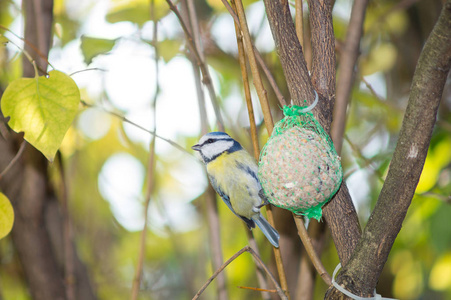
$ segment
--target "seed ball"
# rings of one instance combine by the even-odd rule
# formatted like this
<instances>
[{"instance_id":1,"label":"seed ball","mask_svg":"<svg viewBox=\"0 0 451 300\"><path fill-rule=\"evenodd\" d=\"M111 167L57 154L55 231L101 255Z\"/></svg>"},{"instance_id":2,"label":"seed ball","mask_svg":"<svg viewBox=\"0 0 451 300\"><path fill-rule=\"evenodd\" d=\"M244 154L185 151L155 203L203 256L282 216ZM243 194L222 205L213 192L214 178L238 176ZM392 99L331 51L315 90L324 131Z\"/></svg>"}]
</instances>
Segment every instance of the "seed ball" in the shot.
<instances>
[{"instance_id":1,"label":"seed ball","mask_svg":"<svg viewBox=\"0 0 451 300\"><path fill-rule=\"evenodd\" d=\"M286 130L281 134L272 136L264 147L259 164L259 178L268 199L272 204L289 210L298 213L328 201L336 191L341 183L342 173L340 158L325 137L312 130L295 126Z\"/></svg>"}]
</instances>

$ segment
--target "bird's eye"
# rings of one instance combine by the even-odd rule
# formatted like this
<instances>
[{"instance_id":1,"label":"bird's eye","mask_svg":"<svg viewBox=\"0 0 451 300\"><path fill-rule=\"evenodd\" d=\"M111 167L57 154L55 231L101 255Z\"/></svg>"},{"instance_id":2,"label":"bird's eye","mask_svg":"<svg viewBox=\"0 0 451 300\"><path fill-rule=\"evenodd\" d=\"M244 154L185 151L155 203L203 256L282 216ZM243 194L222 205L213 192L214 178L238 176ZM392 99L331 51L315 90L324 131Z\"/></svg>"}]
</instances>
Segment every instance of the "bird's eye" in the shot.
<instances>
[{"instance_id":1,"label":"bird's eye","mask_svg":"<svg viewBox=\"0 0 451 300\"><path fill-rule=\"evenodd\" d=\"M214 140L213 139L209 139L205 142L208 144L210 144L214 142Z\"/></svg>"}]
</instances>

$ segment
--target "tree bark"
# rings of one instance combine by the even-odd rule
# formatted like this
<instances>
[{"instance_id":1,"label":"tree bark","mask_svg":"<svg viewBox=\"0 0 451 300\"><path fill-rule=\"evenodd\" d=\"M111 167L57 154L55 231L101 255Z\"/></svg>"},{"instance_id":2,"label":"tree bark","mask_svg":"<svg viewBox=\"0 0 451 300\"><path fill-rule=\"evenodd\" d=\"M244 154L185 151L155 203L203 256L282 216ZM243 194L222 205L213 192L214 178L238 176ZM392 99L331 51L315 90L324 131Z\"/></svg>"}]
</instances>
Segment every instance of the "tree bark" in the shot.
<instances>
[{"instance_id":1,"label":"tree bark","mask_svg":"<svg viewBox=\"0 0 451 300\"><path fill-rule=\"evenodd\" d=\"M319 102L313 113L325 130L329 132L332 119L332 111L335 98L335 66L334 39L332 23L331 4L325 0L310 1L311 24L312 30L313 72L311 81L303 54L301 46L296 35L295 27L289 11L288 2L283 0L265 0L266 11L272 32L291 96L295 105L307 105L302 101L307 98L309 103L313 102L314 92L313 82L319 96ZM344 182L336 196L323 208L323 214L331 230L332 235L340 260L344 264L348 261L360 236L360 227L357 215L347 188Z\"/></svg>"},{"instance_id":2,"label":"tree bark","mask_svg":"<svg viewBox=\"0 0 451 300\"><path fill-rule=\"evenodd\" d=\"M419 59L413 79L409 101L406 110L398 141L388 173L377 203L359 241L354 253L348 263L339 274L337 282L354 294L365 297L372 296L378 279L394 242L400 230L420 177L426 157L436 119L437 112L451 64L451 0L448 0L444 5L441 14L424 47ZM331 286L326 295L326 299L335 299L342 294Z\"/></svg>"}]
</instances>

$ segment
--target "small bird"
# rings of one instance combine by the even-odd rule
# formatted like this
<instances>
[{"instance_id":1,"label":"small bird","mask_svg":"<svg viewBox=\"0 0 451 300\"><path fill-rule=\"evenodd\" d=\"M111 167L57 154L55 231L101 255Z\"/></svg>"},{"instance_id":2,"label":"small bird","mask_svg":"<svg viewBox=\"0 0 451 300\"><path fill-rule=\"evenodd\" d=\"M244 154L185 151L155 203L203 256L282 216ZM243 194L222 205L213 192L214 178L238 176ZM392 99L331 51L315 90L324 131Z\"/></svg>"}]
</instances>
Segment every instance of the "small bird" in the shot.
<instances>
[{"instance_id":1,"label":"small bird","mask_svg":"<svg viewBox=\"0 0 451 300\"><path fill-rule=\"evenodd\" d=\"M224 132L210 132L203 136L196 145L192 146L193 150L198 151L206 167L208 176L213 187L233 213L242 219L250 229L254 228L256 223L261 230L274 247L278 248L280 235L267 221L260 212L260 208L269 203L265 196L257 176L258 170L256 162L251 156L239 143Z\"/></svg>"}]
</instances>

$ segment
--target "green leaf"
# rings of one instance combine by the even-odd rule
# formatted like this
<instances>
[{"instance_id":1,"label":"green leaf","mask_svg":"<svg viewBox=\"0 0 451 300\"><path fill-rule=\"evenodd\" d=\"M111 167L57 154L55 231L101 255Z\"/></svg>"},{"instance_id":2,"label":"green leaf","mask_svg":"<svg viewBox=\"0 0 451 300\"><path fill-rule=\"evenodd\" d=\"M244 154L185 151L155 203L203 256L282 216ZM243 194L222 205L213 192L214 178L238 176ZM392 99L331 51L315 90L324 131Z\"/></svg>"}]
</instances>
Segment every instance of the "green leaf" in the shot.
<instances>
[{"instance_id":1,"label":"green leaf","mask_svg":"<svg viewBox=\"0 0 451 300\"><path fill-rule=\"evenodd\" d=\"M104 39L81 36L81 50L84 57L84 62L89 65L92 61L95 56L109 52L114 46L117 40Z\"/></svg>"},{"instance_id":2,"label":"green leaf","mask_svg":"<svg viewBox=\"0 0 451 300\"><path fill-rule=\"evenodd\" d=\"M106 15L106 20L110 23L116 23L120 22L129 21L137 24L141 26L146 22L150 20L149 8L148 5L140 4L133 7L126 7L119 9L111 11Z\"/></svg>"},{"instance_id":3,"label":"green leaf","mask_svg":"<svg viewBox=\"0 0 451 300\"><path fill-rule=\"evenodd\" d=\"M64 137L76 115L80 99L80 92L75 82L67 75L59 71L54 70L49 73L49 77L42 76L37 78L21 78L14 81L8 86L3 95L1 101L1 109L5 117L10 116L9 125L14 131L18 132L23 131L25 139L46 156L49 161L53 161L56 152L60 146Z\"/></svg>"},{"instance_id":4,"label":"green leaf","mask_svg":"<svg viewBox=\"0 0 451 300\"><path fill-rule=\"evenodd\" d=\"M6 236L11 230L13 226L14 220L14 211L12 206L9 200L4 194L0 192L0 239Z\"/></svg>"},{"instance_id":5,"label":"green leaf","mask_svg":"<svg viewBox=\"0 0 451 300\"><path fill-rule=\"evenodd\" d=\"M151 20L150 9L150 2L147 0L141 0L115 1L111 1L111 7L108 12L106 16L106 20L110 23L124 22L128 21L140 25L138 26L143 26L146 22ZM170 10L165 0L156 0L154 4L155 6L155 16L156 20L159 20L168 14Z\"/></svg>"},{"instance_id":6,"label":"green leaf","mask_svg":"<svg viewBox=\"0 0 451 300\"><path fill-rule=\"evenodd\" d=\"M160 55L166 63L167 63L179 53L180 53L180 50L181 44L180 40L173 40L167 39L169 40L164 40L160 42L158 42L158 44Z\"/></svg>"}]
</instances>

